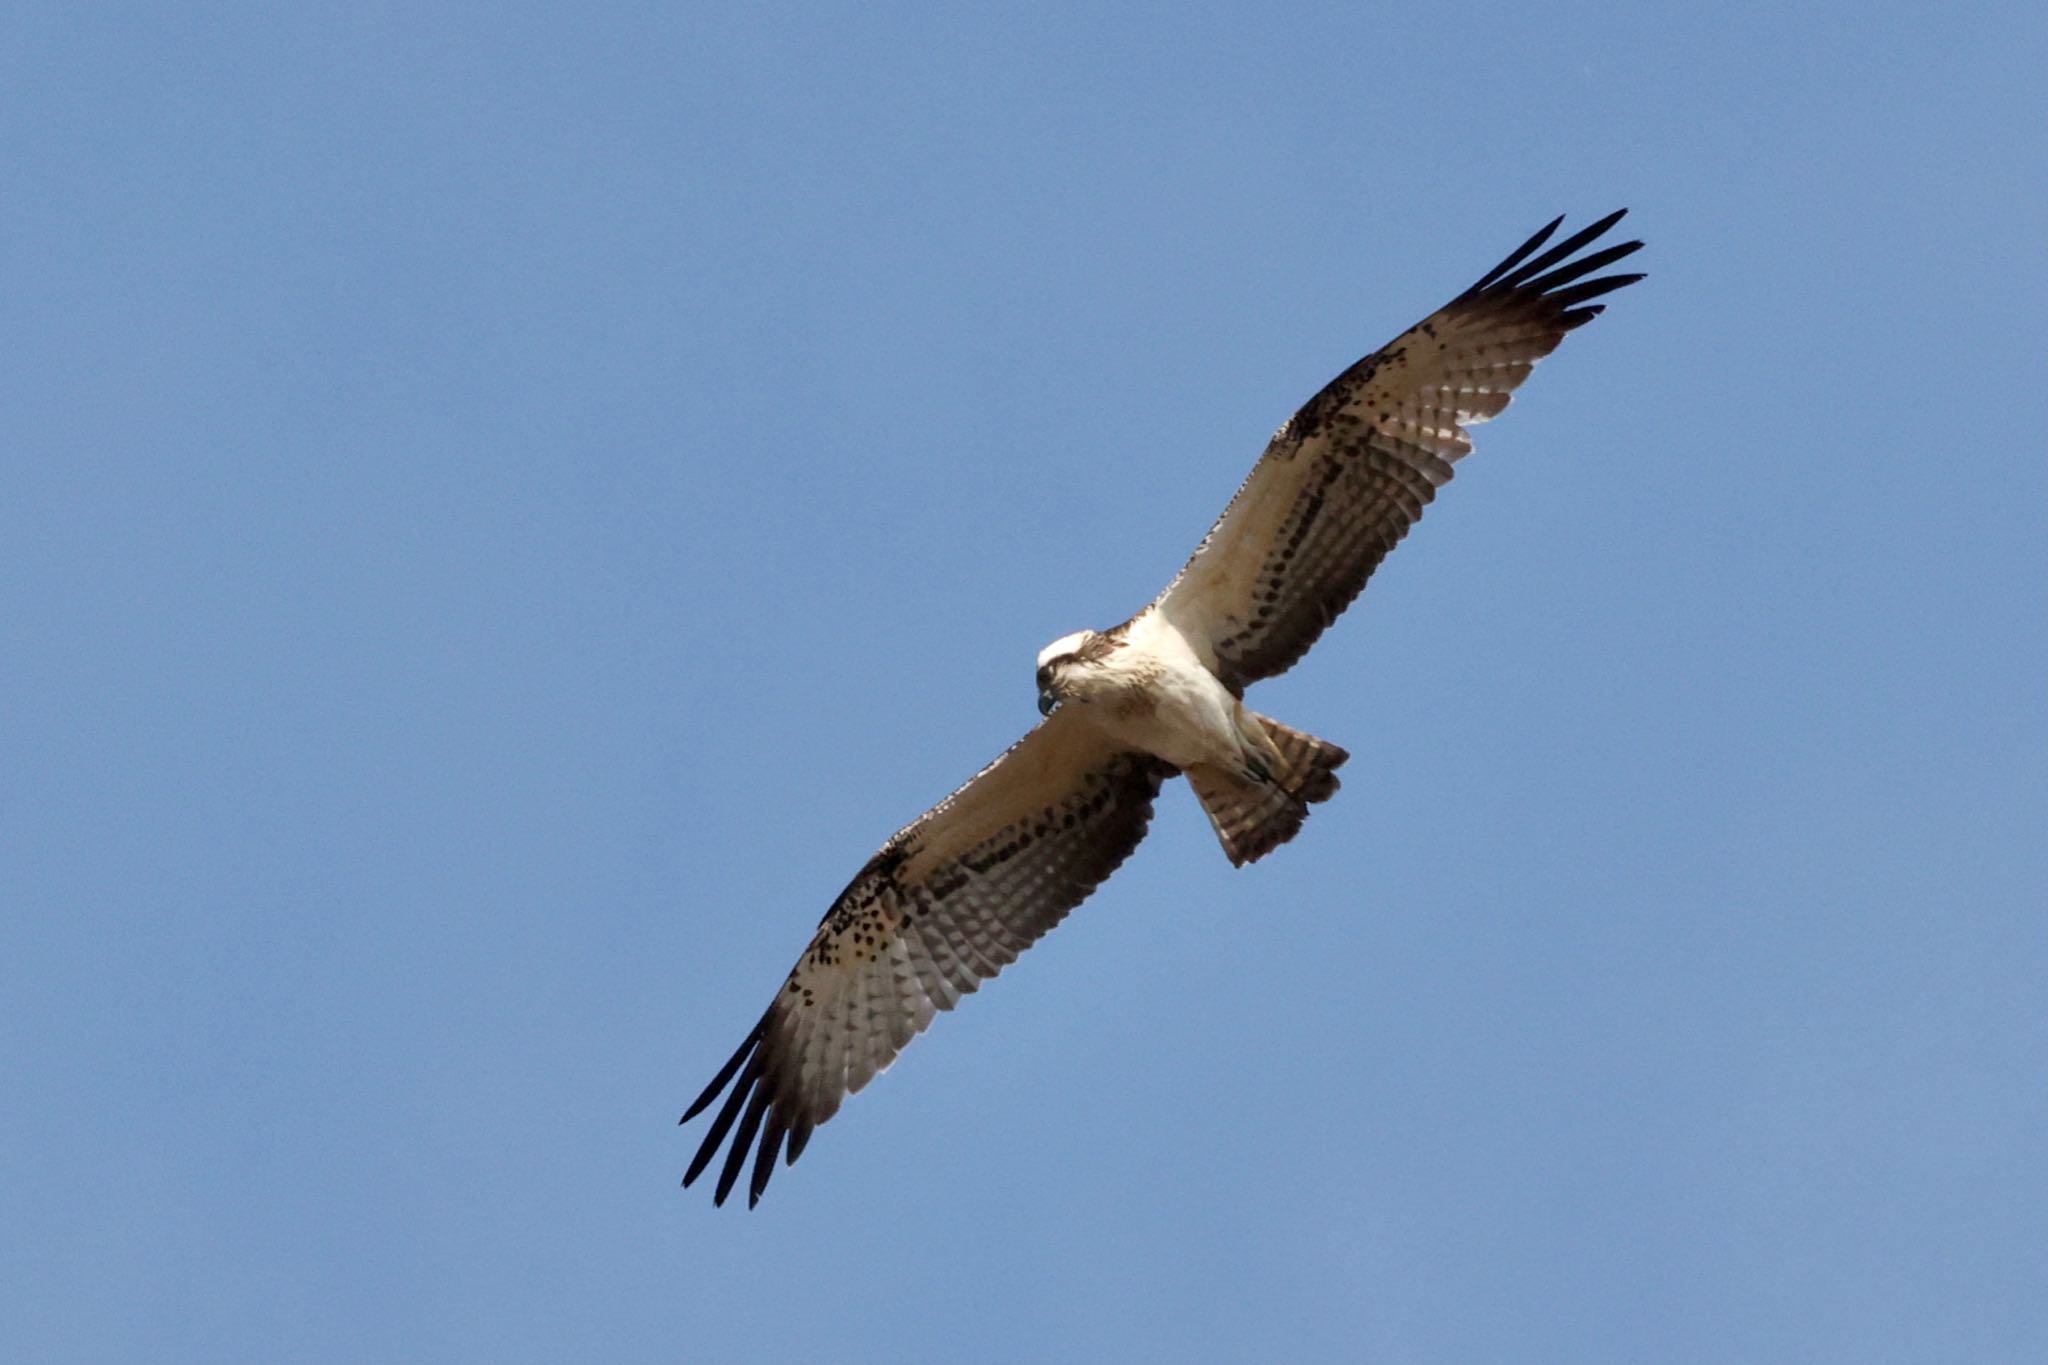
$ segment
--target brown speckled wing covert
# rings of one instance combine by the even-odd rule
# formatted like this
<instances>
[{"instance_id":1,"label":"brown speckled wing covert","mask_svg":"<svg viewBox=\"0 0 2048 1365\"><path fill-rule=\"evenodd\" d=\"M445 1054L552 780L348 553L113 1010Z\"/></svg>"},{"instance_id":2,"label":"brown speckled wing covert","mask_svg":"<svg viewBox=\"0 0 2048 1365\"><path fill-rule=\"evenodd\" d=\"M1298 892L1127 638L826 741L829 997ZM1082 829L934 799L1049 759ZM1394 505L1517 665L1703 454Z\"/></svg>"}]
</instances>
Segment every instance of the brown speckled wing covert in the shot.
<instances>
[{"instance_id":1,"label":"brown speckled wing covert","mask_svg":"<svg viewBox=\"0 0 2048 1365\"><path fill-rule=\"evenodd\" d=\"M688 1123L731 1086L683 1180L691 1185L731 1136L714 1194L722 1205L753 1150L748 1205L757 1202L781 1153L793 1163L817 1126L888 1064L936 1016L1000 971L1060 920L1126 859L1144 835L1160 785L1177 770L1150 755L1117 749L1084 720L1061 709L947 799L888 841L839 896L763 1018L682 1119Z\"/></svg>"},{"instance_id":2,"label":"brown speckled wing covert","mask_svg":"<svg viewBox=\"0 0 2048 1365\"><path fill-rule=\"evenodd\" d=\"M1639 249L1641 242L1626 242L1572 258L1624 216L1621 210L1544 250L1563 219L1554 220L1455 300L1331 382L1282 427L1212 530L1155 606L1199 648L1207 641L1210 665L1233 691L1290 668L1360 592L1374 568L1408 530L1471 447L1466 427L1498 415L1535 364L1573 330L1603 311L1590 301L1642 278L1634 273L1585 278Z\"/></svg>"}]
</instances>

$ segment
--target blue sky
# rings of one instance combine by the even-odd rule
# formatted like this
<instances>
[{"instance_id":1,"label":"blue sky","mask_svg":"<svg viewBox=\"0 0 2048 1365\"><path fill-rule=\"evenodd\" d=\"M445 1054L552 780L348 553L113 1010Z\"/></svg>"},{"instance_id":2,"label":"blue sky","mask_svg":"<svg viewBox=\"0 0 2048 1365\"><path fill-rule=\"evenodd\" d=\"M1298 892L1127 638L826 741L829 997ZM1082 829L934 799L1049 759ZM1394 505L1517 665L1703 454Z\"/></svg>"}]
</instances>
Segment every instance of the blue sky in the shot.
<instances>
[{"instance_id":1,"label":"blue sky","mask_svg":"<svg viewBox=\"0 0 2048 1365\"><path fill-rule=\"evenodd\" d=\"M0 46L0 351L0 884L1 1356L52 1361L2036 1361L2048 1353L2048 857L2043 18L2036 6L1536 7L1473 7L15 7ZM1629 205L1650 276L1544 365L1339 628L1256 704L1353 750L1345 789L1281 855L1234 873L1180 787L1133 862L1064 926L856 1097L751 1214L675 1187L695 1141L674 1119L750 1025L832 896L873 848L1033 722L1032 655L1058 633L1121 620L1171 575L1279 423L1329 376L1450 297L1544 220Z\"/></svg>"}]
</instances>

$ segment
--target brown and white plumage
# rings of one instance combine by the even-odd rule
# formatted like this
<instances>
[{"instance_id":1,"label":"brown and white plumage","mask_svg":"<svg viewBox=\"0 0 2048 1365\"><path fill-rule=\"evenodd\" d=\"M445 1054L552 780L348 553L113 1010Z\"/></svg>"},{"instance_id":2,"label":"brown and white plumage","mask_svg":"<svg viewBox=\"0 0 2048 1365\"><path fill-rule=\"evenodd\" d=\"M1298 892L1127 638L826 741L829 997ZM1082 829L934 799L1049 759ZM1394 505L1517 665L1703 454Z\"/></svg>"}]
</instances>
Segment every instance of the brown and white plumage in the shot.
<instances>
[{"instance_id":1,"label":"brown and white plumage","mask_svg":"<svg viewBox=\"0 0 2048 1365\"><path fill-rule=\"evenodd\" d=\"M1128 856L1144 835L1160 785L1176 770L1151 755L1118 747L1073 711L1049 717L947 799L888 841L838 897L775 1000L744 1044L684 1116L685 1123L737 1079L685 1177L686 1186L706 1168L729 1129L734 1137L715 1190L722 1204L759 1135L748 1198L757 1202L785 1140L793 1162L814 1129L885 1066L941 1010L950 1009L1059 922Z\"/></svg>"},{"instance_id":2,"label":"brown and white plumage","mask_svg":"<svg viewBox=\"0 0 2048 1365\"><path fill-rule=\"evenodd\" d=\"M1556 219L1456 299L1332 381L1282 427L1198 550L1153 606L1211 655L1206 661L1233 691L1289 669L1360 592L1375 567L1411 527L1471 447L1468 427L1498 415L1537 362L1556 348L1565 334L1603 311L1592 300L1642 278L1634 274L1584 278L1640 248L1632 241L1569 259L1623 217L1622 210L1541 251L1563 219Z\"/></svg>"},{"instance_id":3,"label":"brown and white plumage","mask_svg":"<svg viewBox=\"0 0 2048 1365\"><path fill-rule=\"evenodd\" d=\"M842 892L754 1030L684 1115L686 1123L726 1094L683 1181L692 1184L725 1148L714 1197L722 1204L752 1157L748 1203L758 1201L779 1156L793 1163L815 1130L934 1018L1010 963L1116 869L1143 838L1161 784L1185 770L1233 864L1251 861L1294 836L1312 804L1334 795L1344 749L1255 714L1241 702L1245 686L1288 669L1350 602L1470 449L1468 427L1498 414L1535 363L1602 308L1590 301L1641 278L1632 274L1587 277L1640 248L1629 242L1573 257L1623 216L1618 212L1550 247L1556 220L1449 304L1331 382L1283 426L1190 561L1155 602L1118 628L1063 637L1039 656L1042 723L952 795L889 840Z\"/></svg>"}]
</instances>

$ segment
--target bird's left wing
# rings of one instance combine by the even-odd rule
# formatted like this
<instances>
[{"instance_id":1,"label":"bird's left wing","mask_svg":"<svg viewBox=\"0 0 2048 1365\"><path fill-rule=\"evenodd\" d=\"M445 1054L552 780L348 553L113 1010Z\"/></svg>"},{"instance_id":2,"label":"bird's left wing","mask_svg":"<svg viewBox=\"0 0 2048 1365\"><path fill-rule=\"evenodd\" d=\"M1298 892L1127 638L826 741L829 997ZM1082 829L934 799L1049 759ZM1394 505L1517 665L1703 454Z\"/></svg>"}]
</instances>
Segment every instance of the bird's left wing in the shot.
<instances>
[{"instance_id":1,"label":"bird's left wing","mask_svg":"<svg viewBox=\"0 0 2048 1365\"><path fill-rule=\"evenodd\" d=\"M685 1176L686 1187L704 1171L730 1135L714 1198L722 1205L753 1149L748 1204L757 1202L781 1152L793 1163L816 1127L890 1062L934 1017L997 973L1064 917L1122 862L1143 838L1160 785L1177 770L1151 755L1120 748L1069 708L1056 712L947 799L889 840L839 896L759 1023L683 1117L687 1123L731 1087Z\"/></svg>"},{"instance_id":2,"label":"bird's left wing","mask_svg":"<svg viewBox=\"0 0 2048 1365\"><path fill-rule=\"evenodd\" d=\"M1642 277L1631 273L1585 278L1640 248L1640 241L1609 246L1573 258L1623 216L1618 211L1544 250L1562 220L1553 221L1457 298L1333 380L1284 425L1193 557L1154 604L1233 691L1290 668L1356 596L1377 564L1417 519L1470 446L1468 427L1498 415L1537 362L1604 307L1591 301Z\"/></svg>"}]
</instances>

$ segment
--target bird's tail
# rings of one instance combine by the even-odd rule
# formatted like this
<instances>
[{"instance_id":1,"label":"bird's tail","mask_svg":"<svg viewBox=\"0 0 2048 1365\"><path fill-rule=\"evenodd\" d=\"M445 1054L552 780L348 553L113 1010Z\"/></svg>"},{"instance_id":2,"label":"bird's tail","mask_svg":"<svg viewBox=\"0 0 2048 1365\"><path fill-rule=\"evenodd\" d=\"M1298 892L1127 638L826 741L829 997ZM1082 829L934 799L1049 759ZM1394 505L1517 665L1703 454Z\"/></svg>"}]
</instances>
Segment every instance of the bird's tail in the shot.
<instances>
[{"instance_id":1,"label":"bird's tail","mask_svg":"<svg viewBox=\"0 0 2048 1365\"><path fill-rule=\"evenodd\" d=\"M1335 772L1350 756L1342 747L1295 730L1269 718L1245 712L1245 719L1262 727L1278 758L1262 780L1215 765L1195 765L1186 770L1189 781L1209 818L1226 854L1235 866L1252 862L1294 837L1308 814L1308 805L1326 800L1340 788Z\"/></svg>"}]
</instances>

